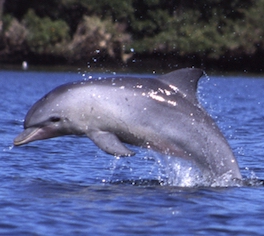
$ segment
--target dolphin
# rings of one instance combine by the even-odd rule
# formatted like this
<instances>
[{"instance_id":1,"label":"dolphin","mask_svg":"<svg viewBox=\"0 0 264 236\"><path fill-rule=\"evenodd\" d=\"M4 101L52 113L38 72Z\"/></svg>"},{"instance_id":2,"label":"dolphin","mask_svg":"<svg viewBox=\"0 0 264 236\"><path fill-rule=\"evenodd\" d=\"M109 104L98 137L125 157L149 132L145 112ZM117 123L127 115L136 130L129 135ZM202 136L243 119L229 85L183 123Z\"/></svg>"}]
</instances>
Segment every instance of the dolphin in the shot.
<instances>
[{"instance_id":1,"label":"dolphin","mask_svg":"<svg viewBox=\"0 0 264 236\"><path fill-rule=\"evenodd\" d=\"M195 163L208 177L215 179L228 174L234 180L242 178L237 161L228 143L213 120L198 102L196 92L199 79L203 74L202 70L194 68L184 68L153 78L124 77L120 76L97 78L61 85L47 94L33 105L26 115L24 122L24 131L14 139L14 145L17 146L34 141L65 135L86 135L101 149L107 153L116 156L131 156L136 154L123 143L130 144L153 150L172 157L183 158Z\"/></svg>"}]
</instances>

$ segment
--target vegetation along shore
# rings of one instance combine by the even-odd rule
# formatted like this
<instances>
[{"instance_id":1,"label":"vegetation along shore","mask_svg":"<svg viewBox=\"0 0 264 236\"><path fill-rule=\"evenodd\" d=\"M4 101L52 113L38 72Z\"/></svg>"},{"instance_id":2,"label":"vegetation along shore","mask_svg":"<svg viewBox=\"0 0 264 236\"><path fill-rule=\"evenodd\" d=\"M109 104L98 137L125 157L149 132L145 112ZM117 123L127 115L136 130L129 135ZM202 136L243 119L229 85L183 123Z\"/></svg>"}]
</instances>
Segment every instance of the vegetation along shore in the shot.
<instances>
[{"instance_id":1,"label":"vegetation along shore","mask_svg":"<svg viewBox=\"0 0 264 236\"><path fill-rule=\"evenodd\" d=\"M213 0L195 1L187 0L183 1L141 0L113 0L109 1L103 0L41 0L35 1L29 0L0 0L0 64L21 63L26 60L29 64L38 64L47 65L54 64L77 65L102 65L111 63L120 66L129 66L136 62L138 66L144 66L148 63L160 62L154 66L174 69L181 66L194 66L206 69L215 68L219 70L238 71L262 72L263 68L264 48L264 26L263 22L264 8L264 0L239 0L227 1Z\"/></svg>"}]
</instances>

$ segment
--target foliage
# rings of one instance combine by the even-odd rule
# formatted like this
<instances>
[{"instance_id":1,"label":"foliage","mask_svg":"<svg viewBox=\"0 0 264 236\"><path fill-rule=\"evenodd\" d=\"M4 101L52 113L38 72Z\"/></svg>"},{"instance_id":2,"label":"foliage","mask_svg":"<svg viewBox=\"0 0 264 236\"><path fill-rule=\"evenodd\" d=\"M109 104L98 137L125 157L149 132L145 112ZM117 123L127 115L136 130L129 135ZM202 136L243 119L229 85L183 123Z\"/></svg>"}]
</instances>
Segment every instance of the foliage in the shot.
<instances>
[{"instance_id":1,"label":"foliage","mask_svg":"<svg viewBox=\"0 0 264 236\"><path fill-rule=\"evenodd\" d=\"M250 1L237 1L224 2L216 0L212 1L194 2L194 6L190 5L190 1L186 1L183 5L176 4L171 4L170 8L158 0L153 1L149 0L139 1L136 9L140 9L140 14L136 15L138 19L131 27L137 37L131 46L138 52L146 52L151 53L154 51L164 53L176 52L180 55L198 54L202 57L207 57L218 58L228 52L232 52L241 47L244 43L243 39L238 38L235 30L242 30L241 22L245 16L245 8L251 5Z\"/></svg>"},{"instance_id":2,"label":"foliage","mask_svg":"<svg viewBox=\"0 0 264 236\"><path fill-rule=\"evenodd\" d=\"M68 53L67 57L73 60L79 60L84 59L88 60L93 57L102 57L105 55L118 59L122 58L125 54L124 49L126 43L130 40L130 36L122 31L125 29L119 23L114 23L108 19L102 20L98 17L92 17L84 16L83 20L78 26L76 33L75 32L72 42L68 46Z\"/></svg>"},{"instance_id":3,"label":"foliage","mask_svg":"<svg viewBox=\"0 0 264 236\"><path fill-rule=\"evenodd\" d=\"M9 26L16 19L18 24L22 24L26 32L26 41L30 50L35 53L67 56L70 61L83 60L94 57L94 52L99 50L101 55L116 58L121 58L132 50L137 55L150 55L154 53L171 54L182 56L195 55L207 59L218 59L229 55L233 56L246 55L252 56L264 50L263 36L264 32L262 21L264 8L264 0L235 0L231 1L211 0L187 0L183 1L177 0L124 0L40 0L36 1L28 0L7 0L4 6L4 17L3 32L10 32ZM2 33L2 42L6 42L3 37Z\"/></svg>"},{"instance_id":4,"label":"foliage","mask_svg":"<svg viewBox=\"0 0 264 236\"><path fill-rule=\"evenodd\" d=\"M19 51L23 51L25 47L25 43L28 32L26 28L20 23L16 19L7 17L7 18L4 19L7 20L7 23L5 22L7 30L5 32L4 37L5 35L4 40L6 48L9 52Z\"/></svg>"},{"instance_id":5,"label":"foliage","mask_svg":"<svg viewBox=\"0 0 264 236\"><path fill-rule=\"evenodd\" d=\"M23 23L28 30L27 41L29 47L32 52L39 53L49 53L53 51L55 46L69 39L69 27L65 22L61 20L53 21L47 17L41 18L36 15L33 10L29 10L27 14L24 16Z\"/></svg>"},{"instance_id":6,"label":"foliage","mask_svg":"<svg viewBox=\"0 0 264 236\"><path fill-rule=\"evenodd\" d=\"M106 0L99 0L101 1L95 0L82 0L78 2L80 2L82 6L84 6L90 12L97 15L101 18L105 19L111 17L113 21L118 21L126 19L129 15L133 14L132 0L121 1L119 0L110 0L112 1Z\"/></svg>"}]
</instances>

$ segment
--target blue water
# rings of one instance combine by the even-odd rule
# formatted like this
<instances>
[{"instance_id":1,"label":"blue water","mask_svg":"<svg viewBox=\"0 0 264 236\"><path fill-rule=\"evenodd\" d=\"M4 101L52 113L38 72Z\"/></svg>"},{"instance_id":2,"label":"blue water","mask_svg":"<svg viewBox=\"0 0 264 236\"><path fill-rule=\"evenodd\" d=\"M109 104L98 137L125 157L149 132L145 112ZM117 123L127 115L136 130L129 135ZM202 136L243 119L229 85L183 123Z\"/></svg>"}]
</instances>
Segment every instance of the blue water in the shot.
<instances>
[{"instance_id":1,"label":"blue water","mask_svg":"<svg viewBox=\"0 0 264 236\"><path fill-rule=\"evenodd\" d=\"M264 78L258 78L242 76L217 76L203 77L199 84L199 96L206 109L215 119L228 140L238 160L243 177L252 182L252 186L226 187L180 187L171 180L165 166L157 160L157 154L135 147L131 147L138 154L133 157L117 159L101 151L87 138L70 136L34 142L20 147L13 147L12 143L15 136L22 131L25 114L33 103L56 86L71 81L87 78L90 74L66 73L22 72L0 71L0 96L1 102L0 135L0 177L1 181L0 192L0 235L264 235L264 187L254 183L255 179L264 179L264 124Z\"/></svg>"}]
</instances>

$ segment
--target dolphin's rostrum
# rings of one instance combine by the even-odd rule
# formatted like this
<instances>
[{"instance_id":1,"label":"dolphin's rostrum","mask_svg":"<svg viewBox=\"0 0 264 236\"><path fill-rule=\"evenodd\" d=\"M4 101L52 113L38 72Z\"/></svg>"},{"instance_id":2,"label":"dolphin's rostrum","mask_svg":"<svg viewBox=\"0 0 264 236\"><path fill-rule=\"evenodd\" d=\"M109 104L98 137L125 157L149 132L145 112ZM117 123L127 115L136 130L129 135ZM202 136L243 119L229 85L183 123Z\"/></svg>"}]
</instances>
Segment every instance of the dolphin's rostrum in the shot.
<instances>
[{"instance_id":1,"label":"dolphin's rostrum","mask_svg":"<svg viewBox=\"0 0 264 236\"><path fill-rule=\"evenodd\" d=\"M198 80L203 74L203 70L192 68L187 68L174 71L156 78L121 77L115 76L70 83L57 87L34 104L27 114L24 123L24 131L15 138L14 145L22 145L33 141L65 135L86 135L100 148L110 154L117 156L131 156L135 153L129 149L123 144L126 143L155 150L164 154L191 160L210 178L218 178L226 174L230 175L232 179L241 179L239 167L230 147L215 123L198 102L196 95Z\"/></svg>"}]
</instances>

